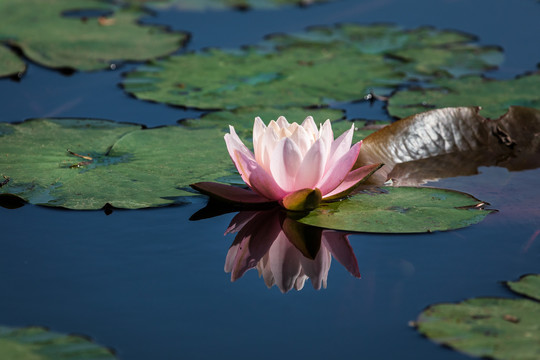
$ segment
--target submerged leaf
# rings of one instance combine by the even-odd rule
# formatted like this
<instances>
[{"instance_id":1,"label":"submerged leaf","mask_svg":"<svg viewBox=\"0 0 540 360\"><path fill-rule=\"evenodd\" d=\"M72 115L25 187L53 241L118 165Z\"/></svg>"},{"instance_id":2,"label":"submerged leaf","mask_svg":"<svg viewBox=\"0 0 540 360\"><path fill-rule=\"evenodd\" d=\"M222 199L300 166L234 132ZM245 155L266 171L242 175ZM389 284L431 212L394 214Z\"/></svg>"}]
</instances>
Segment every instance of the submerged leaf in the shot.
<instances>
[{"instance_id":1,"label":"submerged leaf","mask_svg":"<svg viewBox=\"0 0 540 360\"><path fill-rule=\"evenodd\" d=\"M454 304L439 304L430 306L421 313L416 323L419 332L436 342L445 345L472 356L487 357L495 359L520 360L537 360L540 355L540 302L525 299L489 298L475 298ZM528 289L526 295L540 293L540 282L536 281L531 284L525 285ZM538 278L538 275L531 275L511 284L519 289L522 283Z\"/></svg>"},{"instance_id":2,"label":"submerged leaf","mask_svg":"<svg viewBox=\"0 0 540 360\"><path fill-rule=\"evenodd\" d=\"M38 327L15 328L3 326L0 326L0 358L12 360L56 360L60 359L71 360L86 360L90 359L99 360L112 360L116 359L112 350L100 346L85 337L73 335L68 335L50 331L44 328Z\"/></svg>"},{"instance_id":3,"label":"submerged leaf","mask_svg":"<svg viewBox=\"0 0 540 360\"><path fill-rule=\"evenodd\" d=\"M16 0L2 0L0 4L0 39L18 48L30 59L44 66L55 68L64 68L80 70L94 70L108 68L112 62L132 60L140 61L169 54L180 48L187 38L187 34L166 32L162 27L141 25L137 21L145 13L115 7L103 1L81 0L28 0L23 2ZM97 13L99 16L87 16L86 13ZM74 13L80 16L69 16Z\"/></svg>"},{"instance_id":4,"label":"submerged leaf","mask_svg":"<svg viewBox=\"0 0 540 360\"><path fill-rule=\"evenodd\" d=\"M364 191L344 200L331 203L325 203L297 221L309 225L338 230L360 232L383 233L416 233L451 230L466 227L481 221L494 210L483 210L484 203L468 194L450 190L423 187L419 188L409 187L387 187L372 191Z\"/></svg>"}]
</instances>

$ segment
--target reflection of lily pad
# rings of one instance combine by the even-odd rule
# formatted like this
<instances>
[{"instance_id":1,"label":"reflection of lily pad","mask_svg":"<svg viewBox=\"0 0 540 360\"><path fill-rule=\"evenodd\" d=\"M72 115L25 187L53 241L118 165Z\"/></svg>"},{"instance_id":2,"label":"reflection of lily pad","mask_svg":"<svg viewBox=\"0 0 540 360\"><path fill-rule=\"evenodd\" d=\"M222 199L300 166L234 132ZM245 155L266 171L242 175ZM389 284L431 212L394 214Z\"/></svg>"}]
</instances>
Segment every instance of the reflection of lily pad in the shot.
<instances>
[{"instance_id":1,"label":"reflection of lily pad","mask_svg":"<svg viewBox=\"0 0 540 360\"><path fill-rule=\"evenodd\" d=\"M13 75L24 72L26 67L23 61L13 52L9 49L5 47L0 45L0 77Z\"/></svg>"},{"instance_id":2,"label":"reflection of lily pad","mask_svg":"<svg viewBox=\"0 0 540 360\"><path fill-rule=\"evenodd\" d=\"M429 307L420 315L416 324L420 332L437 343L444 344L469 355L496 359L521 360L535 360L540 358L540 302L526 299L488 298L474 298L455 304L438 304ZM520 282L527 282L536 279L534 285L527 285L528 291L521 289L520 293L539 300L537 296L540 292L540 283L536 274L522 278L519 282L508 283L520 288Z\"/></svg>"},{"instance_id":3,"label":"reflection of lily pad","mask_svg":"<svg viewBox=\"0 0 540 360\"><path fill-rule=\"evenodd\" d=\"M540 110L516 106L510 108L508 112L498 120L489 120L480 115L477 108L451 108L439 109L415 115L398 121L366 138L359 154L358 165L384 162L385 167L375 174L382 183L388 178L393 179L395 184L404 185L418 185L428 180L476 174L479 166L502 166L512 171L536 168L540 166Z\"/></svg>"},{"instance_id":4,"label":"reflection of lily pad","mask_svg":"<svg viewBox=\"0 0 540 360\"><path fill-rule=\"evenodd\" d=\"M100 346L83 337L74 335L67 335L49 331L43 328L39 327L15 328L0 326L0 358L8 360L56 360L60 359L71 360L86 360L90 359L101 360L112 360L116 358L111 350Z\"/></svg>"},{"instance_id":5,"label":"reflection of lily pad","mask_svg":"<svg viewBox=\"0 0 540 360\"><path fill-rule=\"evenodd\" d=\"M103 2L87 0L30 0L22 2L17 0L2 0L0 4L0 41L6 42L21 49L25 56L38 63L48 67L84 70L93 70L107 68L111 62L130 60L142 61L171 53L178 49L186 38L186 34L174 33L167 33L163 28L155 26L142 26L136 21L144 13L130 10L120 10ZM97 11L109 11L112 15L104 17L62 16L71 11L87 9Z\"/></svg>"},{"instance_id":6,"label":"reflection of lily pad","mask_svg":"<svg viewBox=\"0 0 540 360\"><path fill-rule=\"evenodd\" d=\"M242 9L272 9L287 5L299 5L304 6L316 3L334 1L336 0L122 0L122 3L126 3L134 5L140 5L142 4L159 7L164 7L173 6L180 9L189 11L210 9L215 10L220 10L233 8Z\"/></svg>"},{"instance_id":7,"label":"reflection of lily pad","mask_svg":"<svg viewBox=\"0 0 540 360\"><path fill-rule=\"evenodd\" d=\"M20 124L4 124L11 132L1 136L0 149L0 175L8 176L10 180L0 191L18 195L31 203L75 209L99 209L107 203L120 208L139 208L165 205L180 201L179 197L192 194L183 190L188 184L203 180L211 180L229 174L232 164L227 154L222 133L219 129L203 129L191 130L176 126L144 130L137 126L97 120L59 120L49 119L27 121ZM83 156L90 156L91 160L70 155L66 149ZM79 163L81 167L71 167Z\"/></svg>"},{"instance_id":8,"label":"reflection of lily pad","mask_svg":"<svg viewBox=\"0 0 540 360\"><path fill-rule=\"evenodd\" d=\"M336 101L350 101L360 99L372 89L383 93L412 77L430 77L441 71L450 72L457 63L459 73L476 73L497 64L493 52L500 53L499 49L471 45L472 37L460 33L424 28L406 31L396 26L386 25L365 26L353 25L344 25L332 27L318 27L299 34L274 36L256 46L234 51L212 50L175 56L143 66L128 74L123 83L125 90L142 99L196 108L213 109L259 106L271 106L284 107L326 104ZM405 56L402 52L410 48L422 52L423 57ZM471 57L471 52L475 52L477 56Z\"/></svg>"},{"instance_id":9,"label":"reflection of lily pad","mask_svg":"<svg viewBox=\"0 0 540 360\"><path fill-rule=\"evenodd\" d=\"M347 199L331 203L324 203L318 208L312 211L298 221L304 224L337 230L363 232L384 233L416 233L451 230L466 227L481 221L493 210L484 210L482 202L467 194L451 190L429 188L399 187L389 187L374 191L367 191L359 193Z\"/></svg>"},{"instance_id":10,"label":"reflection of lily pad","mask_svg":"<svg viewBox=\"0 0 540 360\"><path fill-rule=\"evenodd\" d=\"M434 108L441 108L455 106L482 106L481 115L495 119L504 114L510 105L517 105L540 109L540 74L523 76L512 80L493 80L475 76L465 77L457 79L438 79L432 82L436 88L424 89L412 89L399 91L389 99L388 110L392 116L405 117Z\"/></svg>"}]
</instances>

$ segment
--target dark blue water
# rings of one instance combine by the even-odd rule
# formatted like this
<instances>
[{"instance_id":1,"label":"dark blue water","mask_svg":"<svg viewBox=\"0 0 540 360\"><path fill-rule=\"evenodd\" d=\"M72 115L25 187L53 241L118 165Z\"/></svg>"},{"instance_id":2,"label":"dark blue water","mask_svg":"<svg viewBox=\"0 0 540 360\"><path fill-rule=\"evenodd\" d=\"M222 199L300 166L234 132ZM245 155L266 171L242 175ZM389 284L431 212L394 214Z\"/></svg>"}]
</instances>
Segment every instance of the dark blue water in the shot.
<instances>
[{"instance_id":1,"label":"dark blue water","mask_svg":"<svg viewBox=\"0 0 540 360\"><path fill-rule=\"evenodd\" d=\"M451 232L420 235L350 235L362 277L357 280L333 259L326 289L315 291L307 280L303 290L283 294L275 287L268 289L253 269L233 284L223 269L227 252L235 235L222 236L234 214L194 222L187 219L204 204L136 211L114 211L109 217L102 212L66 211L27 205L15 210L0 209L0 289L0 323L13 326L42 325L62 332L87 334L102 344L115 348L120 358L132 360L165 359L331 358L400 359L467 359L464 355L439 347L421 337L407 323L430 303L456 301L475 296L514 296L497 282L516 279L522 274L540 271L540 240L534 236L540 227L540 195L537 185L540 170L510 173L500 168L483 168L478 176L445 180L435 185L469 192L500 210L478 225ZM538 42L540 5L533 0L499 1L344 1L302 9L288 8L277 11L261 11L183 14L171 12L146 20L193 32L187 51L209 46L233 47L258 42L266 33L302 30L305 26L341 22L393 22L408 27L427 25L470 32L478 36L481 44L501 45L505 50L506 62L489 76L505 79L534 69L540 58ZM133 68L131 64L112 71L64 75L31 64L22 81L0 80L2 121L21 121L27 118L52 116L101 118L141 123L151 126L175 123L180 118L198 116L198 112L139 101L126 96L118 86L122 72ZM361 104L350 107L349 117L385 118L384 110Z\"/></svg>"}]
</instances>

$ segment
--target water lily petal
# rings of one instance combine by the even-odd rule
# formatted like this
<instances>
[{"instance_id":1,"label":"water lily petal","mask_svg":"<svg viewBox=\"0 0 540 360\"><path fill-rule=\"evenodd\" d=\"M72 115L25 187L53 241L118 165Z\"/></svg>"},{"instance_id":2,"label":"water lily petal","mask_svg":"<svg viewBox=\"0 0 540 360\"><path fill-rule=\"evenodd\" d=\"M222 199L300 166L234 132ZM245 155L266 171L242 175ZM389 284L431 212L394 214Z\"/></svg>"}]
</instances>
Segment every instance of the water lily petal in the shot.
<instances>
[{"instance_id":1,"label":"water lily petal","mask_svg":"<svg viewBox=\"0 0 540 360\"><path fill-rule=\"evenodd\" d=\"M310 135L312 139L313 143L315 141L318 136L318 130L316 125L312 116L307 116L301 125Z\"/></svg>"},{"instance_id":2,"label":"water lily petal","mask_svg":"<svg viewBox=\"0 0 540 360\"><path fill-rule=\"evenodd\" d=\"M264 134L266 127L266 125L265 125L260 117L256 117L254 121L252 140L255 155L257 154L257 150L256 150L261 140L261 136Z\"/></svg>"},{"instance_id":3,"label":"water lily petal","mask_svg":"<svg viewBox=\"0 0 540 360\"><path fill-rule=\"evenodd\" d=\"M275 120L271 120L267 128L271 129L277 133L275 134L279 134L281 128L280 127Z\"/></svg>"},{"instance_id":4,"label":"water lily petal","mask_svg":"<svg viewBox=\"0 0 540 360\"><path fill-rule=\"evenodd\" d=\"M229 126L230 130L230 133L225 135L224 137L226 144L226 146L230 156L236 167L239 171L239 165L236 160L235 152L239 152L243 153L246 157L254 160L255 162L255 157L251 151L245 146L236 133L233 126ZM245 180L248 185L251 185Z\"/></svg>"},{"instance_id":5,"label":"water lily petal","mask_svg":"<svg viewBox=\"0 0 540 360\"><path fill-rule=\"evenodd\" d=\"M351 147L353 137L354 133L354 124L352 124L351 128L347 131L340 135L337 139L332 142L325 172L336 162L343 156L348 152Z\"/></svg>"},{"instance_id":6,"label":"water lily petal","mask_svg":"<svg viewBox=\"0 0 540 360\"><path fill-rule=\"evenodd\" d=\"M294 182L295 189L312 188L318 187L319 182L323 176L328 154L326 145L323 139L318 139L311 147L306 154L297 172ZM322 191L321 189L322 194L326 194Z\"/></svg>"},{"instance_id":7,"label":"water lily petal","mask_svg":"<svg viewBox=\"0 0 540 360\"><path fill-rule=\"evenodd\" d=\"M235 154L237 162L239 165L239 170L242 177L246 183L250 184L251 189L267 199L274 200L279 200L287 194L266 171L266 170L259 165L256 161L245 156L245 154L237 151Z\"/></svg>"},{"instance_id":8,"label":"water lily petal","mask_svg":"<svg viewBox=\"0 0 540 360\"><path fill-rule=\"evenodd\" d=\"M324 198L324 196L329 193L341 184L345 179L348 174L351 170L357 160L360 149L361 143L359 142L349 149L349 151L331 166L331 168L326 171L323 178L318 186Z\"/></svg>"},{"instance_id":9,"label":"water lily petal","mask_svg":"<svg viewBox=\"0 0 540 360\"><path fill-rule=\"evenodd\" d=\"M289 138L283 138L277 144L272 154L270 166L271 173L276 183L284 190L288 192L291 192L295 190L295 178L303 159L302 158L299 147Z\"/></svg>"},{"instance_id":10,"label":"water lily petal","mask_svg":"<svg viewBox=\"0 0 540 360\"><path fill-rule=\"evenodd\" d=\"M311 135L301 126L297 126L290 137L292 141L294 141L299 148L301 153L302 157L304 157L314 142L315 141Z\"/></svg>"},{"instance_id":11,"label":"water lily petal","mask_svg":"<svg viewBox=\"0 0 540 360\"><path fill-rule=\"evenodd\" d=\"M271 127L267 127L261 137L257 148L255 148L255 157L257 162L270 174L270 166L272 154L279 140L278 134Z\"/></svg>"},{"instance_id":12,"label":"water lily petal","mask_svg":"<svg viewBox=\"0 0 540 360\"><path fill-rule=\"evenodd\" d=\"M325 195L323 195L323 199L328 200L340 198L347 195L351 191L358 185L360 181L370 176L383 165L381 164L373 164L371 165L367 165L360 168L354 170L349 173L341 184L336 188L329 193Z\"/></svg>"},{"instance_id":13,"label":"water lily petal","mask_svg":"<svg viewBox=\"0 0 540 360\"><path fill-rule=\"evenodd\" d=\"M288 128L290 124L289 123L284 116L279 116L276 122L279 127L283 129L284 128Z\"/></svg>"},{"instance_id":14,"label":"water lily petal","mask_svg":"<svg viewBox=\"0 0 540 360\"><path fill-rule=\"evenodd\" d=\"M321 126L319 133L319 138L322 138L325 142L329 148L328 150L330 150L331 145L334 141L334 137L332 129L330 120L326 120Z\"/></svg>"}]
</instances>

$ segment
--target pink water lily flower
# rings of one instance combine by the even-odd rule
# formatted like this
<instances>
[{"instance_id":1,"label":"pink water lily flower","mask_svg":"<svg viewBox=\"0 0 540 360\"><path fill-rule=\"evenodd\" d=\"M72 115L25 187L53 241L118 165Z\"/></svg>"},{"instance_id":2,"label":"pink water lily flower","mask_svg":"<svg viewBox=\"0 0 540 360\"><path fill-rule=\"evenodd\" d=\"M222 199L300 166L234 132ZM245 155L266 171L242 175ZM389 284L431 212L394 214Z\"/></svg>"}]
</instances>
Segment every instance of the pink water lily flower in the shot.
<instances>
[{"instance_id":1,"label":"pink water lily flower","mask_svg":"<svg viewBox=\"0 0 540 360\"><path fill-rule=\"evenodd\" d=\"M378 169L379 164L353 169L361 147L361 141L351 147L354 129L354 125L335 140L330 121L328 120L318 128L310 115L300 124L290 123L282 115L276 121L272 120L267 127L260 118L256 116L253 131L253 153L246 147L236 133L234 127L230 125L230 133L225 135L226 144L230 156L243 179L254 193L250 195L246 193L244 197L245 202L260 202L277 201L289 210L311 209L317 206L321 200L342 197L360 181ZM192 187L198 190L228 200L236 201L232 198L242 197L241 193L236 194L237 190L231 192L221 189L213 188L206 183L199 183Z\"/></svg>"}]
</instances>

